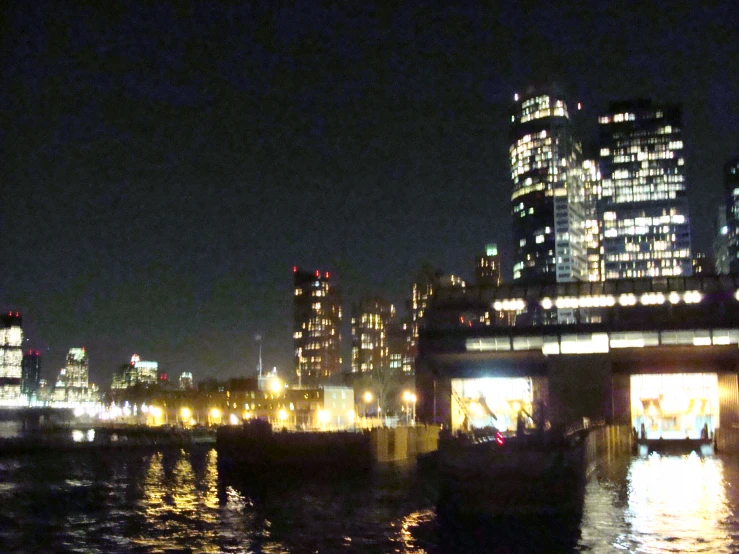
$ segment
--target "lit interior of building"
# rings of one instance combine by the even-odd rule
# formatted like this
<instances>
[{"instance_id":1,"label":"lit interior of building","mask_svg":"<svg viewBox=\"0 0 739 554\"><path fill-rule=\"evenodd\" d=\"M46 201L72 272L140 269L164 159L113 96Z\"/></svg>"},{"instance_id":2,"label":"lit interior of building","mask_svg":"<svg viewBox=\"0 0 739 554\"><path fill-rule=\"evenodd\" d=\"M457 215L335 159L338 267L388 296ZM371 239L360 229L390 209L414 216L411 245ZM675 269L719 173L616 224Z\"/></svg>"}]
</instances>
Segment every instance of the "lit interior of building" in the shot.
<instances>
[{"instance_id":1,"label":"lit interior of building","mask_svg":"<svg viewBox=\"0 0 739 554\"><path fill-rule=\"evenodd\" d=\"M452 390L451 413L451 423L453 432L466 427L482 428L494 426L501 431L515 431L519 411L523 410L525 414L529 414L528 419L533 412L533 387L531 378L479 378L475 379L452 379L451 384Z\"/></svg>"},{"instance_id":2,"label":"lit interior of building","mask_svg":"<svg viewBox=\"0 0 739 554\"><path fill-rule=\"evenodd\" d=\"M695 439L712 437L719 422L719 395L718 378L716 373L682 373L680 374L647 374L631 376L631 407L632 423L640 437L648 439Z\"/></svg>"}]
</instances>

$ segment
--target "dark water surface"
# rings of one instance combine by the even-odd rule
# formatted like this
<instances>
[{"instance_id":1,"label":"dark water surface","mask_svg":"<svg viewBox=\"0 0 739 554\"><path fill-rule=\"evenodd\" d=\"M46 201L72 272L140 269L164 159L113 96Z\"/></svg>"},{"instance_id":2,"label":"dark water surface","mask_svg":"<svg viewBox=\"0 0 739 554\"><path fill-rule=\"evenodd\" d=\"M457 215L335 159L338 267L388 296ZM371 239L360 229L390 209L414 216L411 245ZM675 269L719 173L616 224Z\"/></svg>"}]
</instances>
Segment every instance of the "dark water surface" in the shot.
<instances>
[{"instance_id":1,"label":"dark water surface","mask_svg":"<svg viewBox=\"0 0 739 554\"><path fill-rule=\"evenodd\" d=\"M265 474L257 476L236 475L219 467L217 451L206 448L189 452L174 449L154 453L106 452L0 457L0 552L398 552L409 553L436 552L708 552L739 552L739 459L735 457L700 458L696 456L628 458L603 463L588 481L581 520L566 522L532 521L473 522L437 515L435 478L418 476L412 466L389 468L352 481L328 475Z\"/></svg>"}]
</instances>

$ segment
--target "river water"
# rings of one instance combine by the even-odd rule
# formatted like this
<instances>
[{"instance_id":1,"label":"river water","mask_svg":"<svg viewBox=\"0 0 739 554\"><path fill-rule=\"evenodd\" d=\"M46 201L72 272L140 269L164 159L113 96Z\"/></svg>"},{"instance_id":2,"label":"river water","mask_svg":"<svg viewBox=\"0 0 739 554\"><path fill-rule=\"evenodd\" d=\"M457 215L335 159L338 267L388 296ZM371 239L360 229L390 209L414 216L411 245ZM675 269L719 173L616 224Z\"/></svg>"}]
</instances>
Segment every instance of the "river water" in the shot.
<instances>
[{"instance_id":1,"label":"river water","mask_svg":"<svg viewBox=\"0 0 739 554\"><path fill-rule=\"evenodd\" d=\"M384 468L354 481L323 476L272 473L250 477L228 473L219 466L217 450L205 448L188 452L174 449L157 452L77 452L0 458L0 552L378 552L594 552L702 552L739 552L739 457L626 457L601 463L587 483L582 518L575 522L500 522L483 524L437 517L435 478L418 475L412 466Z\"/></svg>"}]
</instances>

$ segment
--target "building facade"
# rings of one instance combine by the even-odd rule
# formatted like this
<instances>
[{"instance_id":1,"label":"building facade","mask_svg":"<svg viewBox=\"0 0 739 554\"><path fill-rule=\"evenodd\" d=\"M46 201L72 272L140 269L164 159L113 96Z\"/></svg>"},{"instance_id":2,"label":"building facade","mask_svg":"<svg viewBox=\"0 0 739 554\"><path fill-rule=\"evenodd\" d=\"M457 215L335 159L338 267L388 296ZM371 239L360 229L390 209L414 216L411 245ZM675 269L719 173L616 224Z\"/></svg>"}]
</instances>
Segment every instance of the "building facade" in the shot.
<instances>
[{"instance_id":1,"label":"building facade","mask_svg":"<svg viewBox=\"0 0 739 554\"><path fill-rule=\"evenodd\" d=\"M390 347L389 335L396 318L396 311L393 304L381 298L364 298L352 308L351 328L352 346L351 373L364 373L384 369L390 367Z\"/></svg>"},{"instance_id":2,"label":"building facade","mask_svg":"<svg viewBox=\"0 0 739 554\"><path fill-rule=\"evenodd\" d=\"M727 224L726 207L723 202L719 207L714 226L714 232L713 249L715 261L715 273L718 275L730 274L729 236L729 229Z\"/></svg>"},{"instance_id":3,"label":"building facade","mask_svg":"<svg viewBox=\"0 0 739 554\"><path fill-rule=\"evenodd\" d=\"M578 281L585 278L586 253L583 237L584 221L583 204L585 200L582 180L581 147L574 138L569 114L565 101L554 90L530 88L525 95L516 95L514 108L511 116L510 159L513 190L511 197L514 246L513 278L517 281L532 282L561 282Z\"/></svg>"},{"instance_id":4,"label":"building facade","mask_svg":"<svg viewBox=\"0 0 739 554\"><path fill-rule=\"evenodd\" d=\"M194 385L193 380L193 376L191 372L181 372L178 382L180 390L188 390L192 389Z\"/></svg>"},{"instance_id":5,"label":"building facade","mask_svg":"<svg viewBox=\"0 0 739 554\"><path fill-rule=\"evenodd\" d=\"M678 106L657 105L645 99L612 103L607 112L599 118L600 158L602 184L599 213L602 226L603 266L605 279L682 276L691 274L691 245L683 141L681 110Z\"/></svg>"},{"instance_id":6,"label":"building facade","mask_svg":"<svg viewBox=\"0 0 739 554\"><path fill-rule=\"evenodd\" d=\"M22 351L23 334L22 325L22 319L18 312L9 312L0 316L0 402L16 403L20 401L21 395L22 363L23 356Z\"/></svg>"},{"instance_id":7,"label":"building facade","mask_svg":"<svg viewBox=\"0 0 739 554\"><path fill-rule=\"evenodd\" d=\"M726 221L726 238L728 255L729 269L731 273L739 273L739 156L728 161L725 165L723 170L724 186L724 194Z\"/></svg>"},{"instance_id":8,"label":"building facade","mask_svg":"<svg viewBox=\"0 0 739 554\"><path fill-rule=\"evenodd\" d=\"M493 286L497 286L501 283L500 264L500 257L496 243L492 243L485 246L485 255L477 257L475 261L475 274L477 285Z\"/></svg>"},{"instance_id":9,"label":"building facade","mask_svg":"<svg viewBox=\"0 0 739 554\"><path fill-rule=\"evenodd\" d=\"M418 353L418 340L420 327L424 316L429 307L435 290L444 287L463 288L467 285L464 280L457 276L450 274L446 274L429 266L424 266L417 275L412 285L411 308L411 319L408 354L409 360L413 365L408 372L412 374L415 370L415 359Z\"/></svg>"},{"instance_id":10,"label":"building facade","mask_svg":"<svg viewBox=\"0 0 739 554\"><path fill-rule=\"evenodd\" d=\"M584 241L586 256L586 281L603 281L600 233L601 227L597 209L598 200L601 193L601 174L597 156L593 156L583 160L582 165L582 176L585 202L583 206L584 224Z\"/></svg>"},{"instance_id":11,"label":"building facade","mask_svg":"<svg viewBox=\"0 0 739 554\"><path fill-rule=\"evenodd\" d=\"M300 384L317 384L341 372L341 356L340 352L342 311L339 292L328 272L314 271L303 271L294 266L293 270L294 286L294 320L293 330L295 371Z\"/></svg>"},{"instance_id":12,"label":"building facade","mask_svg":"<svg viewBox=\"0 0 739 554\"><path fill-rule=\"evenodd\" d=\"M68 353L65 366L60 371L52 395L52 401L71 404L97 401L99 396L97 387L89 383L89 369L87 352L85 348L71 348Z\"/></svg>"},{"instance_id":13,"label":"building facade","mask_svg":"<svg viewBox=\"0 0 739 554\"><path fill-rule=\"evenodd\" d=\"M27 395L29 398L37 395L40 385L41 355L39 351L30 350L23 354L22 363L21 393Z\"/></svg>"},{"instance_id":14,"label":"building facade","mask_svg":"<svg viewBox=\"0 0 739 554\"><path fill-rule=\"evenodd\" d=\"M114 376L111 388L118 390L125 389L139 384L147 386L157 384L158 380L158 362L141 360L137 354L134 354L129 363L121 366Z\"/></svg>"}]
</instances>

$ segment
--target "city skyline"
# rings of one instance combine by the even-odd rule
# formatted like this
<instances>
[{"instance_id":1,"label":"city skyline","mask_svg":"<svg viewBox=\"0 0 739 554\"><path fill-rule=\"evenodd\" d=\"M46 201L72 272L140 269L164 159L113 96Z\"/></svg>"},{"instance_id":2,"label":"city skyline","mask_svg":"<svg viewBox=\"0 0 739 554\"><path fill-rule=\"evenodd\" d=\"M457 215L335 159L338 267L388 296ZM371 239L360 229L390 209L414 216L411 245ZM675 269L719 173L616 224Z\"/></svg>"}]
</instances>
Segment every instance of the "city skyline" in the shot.
<instances>
[{"instance_id":1,"label":"city skyline","mask_svg":"<svg viewBox=\"0 0 739 554\"><path fill-rule=\"evenodd\" d=\"M722 168L738 149L737 55L726 31L733 16L730 3L665 10L641 6L615 11L603 6L508 7L500 11L473 7L424 13L409 8L371 13L360 8L285 10L279 17L218 7L181 12L166 3L159 7L125 6L112 11L40 3L31 9L4 7L2 86L11 124L1 134L7 157L0 218L4 269L0 277L1 305L22 314L28 345L43 352L43 377L59 371L69 348L84 344L90 354L91 381L102 383L135 350L170 371L223 378L255 371L257 356L256 332L263 333L266 366L292 367L290 266L320 267L337 274L347 308L363 294L381 293L399 306L408 296L412 277L424 261L465 278L472 277L474 256L490 241L499 245L505 279L511 276L510 185L506 138L513 95L535 82L561 82L568 98L582 103L582 141L595 136L597 117L611 101L639 97L684 105L683 135L695 248L708 252L717 207L723 196Z\"/></svg>"}]
</instances>

